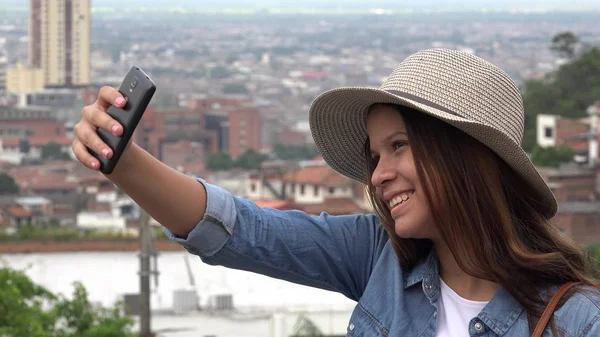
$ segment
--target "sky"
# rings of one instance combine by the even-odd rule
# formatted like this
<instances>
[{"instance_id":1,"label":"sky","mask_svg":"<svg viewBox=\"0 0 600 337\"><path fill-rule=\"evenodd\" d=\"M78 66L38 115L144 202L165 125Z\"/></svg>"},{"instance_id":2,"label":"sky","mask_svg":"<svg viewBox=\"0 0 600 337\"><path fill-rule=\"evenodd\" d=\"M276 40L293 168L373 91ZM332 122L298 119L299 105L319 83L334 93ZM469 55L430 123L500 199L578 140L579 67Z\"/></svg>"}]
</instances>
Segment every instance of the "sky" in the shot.
<instances>
[{"instance_id":1,"label":"sky","mask_svg":"<svg viewBox=\"0 0 600 337\"><path fill-rule=\"evenodd\" d=\"M426 10L438 9L445 10L472 10L485 8L505 10L517 8L522 9L534 9L538 8L568 10L581 9L600 9L600 1L596 0L487 0L363 0L233 0L103 0L91 0L93 6L102 7L122 7L125 3L128 7L143 6L155 7L172 6L197 7L216 7L221 8L234 7L257 8L334 8L342 6L348 8L382 8L393 9ZM21 6L28 6L28 0L0 0L0 5Z\"/></svg>"}]
</instances>

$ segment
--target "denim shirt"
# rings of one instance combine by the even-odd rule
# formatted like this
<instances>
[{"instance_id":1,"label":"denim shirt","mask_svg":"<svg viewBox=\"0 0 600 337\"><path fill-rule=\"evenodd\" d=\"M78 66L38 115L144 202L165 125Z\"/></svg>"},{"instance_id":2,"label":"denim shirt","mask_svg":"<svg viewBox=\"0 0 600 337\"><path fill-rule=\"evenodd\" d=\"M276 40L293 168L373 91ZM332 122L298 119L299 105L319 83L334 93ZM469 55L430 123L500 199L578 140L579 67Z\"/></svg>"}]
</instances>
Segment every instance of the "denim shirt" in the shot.
<instances>
[{"instance_id":1,"label":"denim shirt","mask_svg":"<svg viewBox=\"0 0 600 337\"><path fill-rule=\"evenodd\" d=\"M402 268L386 233L373 214L334 216L324 213L317 217L300 211L284 211L260 208L250 201L235 197L222 188L198 179L206 187L208 198L205 216L189 234L187 238L179 238L164 227L165 233L173 240L180 243L189 252L200 257L204 263L249 271L300 284L338 292L357 302L347 326L347 336L356 337L403 336L436 337L440 291L438 259L434 251L410 270ZM479 315L472 319L464 336L490 337L501 336L530 336L526 312L506 290L500 288ZM600 337L600 296L593 291L576 293L554 315L556 326L561 336L578 337ZM543 336L551 336L549 327Z\"/></svg>"}]
</instances>

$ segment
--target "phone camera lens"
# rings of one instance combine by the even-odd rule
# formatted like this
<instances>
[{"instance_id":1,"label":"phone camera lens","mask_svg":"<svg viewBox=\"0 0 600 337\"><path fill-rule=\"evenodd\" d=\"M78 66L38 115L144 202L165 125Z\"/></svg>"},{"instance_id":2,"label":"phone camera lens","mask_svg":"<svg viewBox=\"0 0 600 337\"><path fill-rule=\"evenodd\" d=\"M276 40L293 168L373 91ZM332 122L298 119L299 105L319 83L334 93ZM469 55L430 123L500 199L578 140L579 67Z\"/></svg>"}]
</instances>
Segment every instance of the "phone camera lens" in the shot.
<instances>
[{"instance_id":1,"label":"phone camera lens","mask_svg":"<svg viewBox=\"0 0 600 337\"><path fill-rule=\"evenodd\" d=\"M134 77L131 82L130 85L132 89L136 87L139 82L139 79L136 77Z\"/></svg>"}]
</instances>

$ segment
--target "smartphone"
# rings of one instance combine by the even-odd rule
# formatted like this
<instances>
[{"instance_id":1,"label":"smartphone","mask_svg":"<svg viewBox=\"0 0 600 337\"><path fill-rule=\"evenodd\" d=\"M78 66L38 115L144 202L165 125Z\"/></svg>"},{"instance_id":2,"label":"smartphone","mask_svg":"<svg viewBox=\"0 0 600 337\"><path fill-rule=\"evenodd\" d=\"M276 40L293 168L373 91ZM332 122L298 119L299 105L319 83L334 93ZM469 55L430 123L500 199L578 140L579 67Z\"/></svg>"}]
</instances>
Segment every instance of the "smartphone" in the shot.
<instances>
[{"instance_id":1,"label":"smartphone","mask_svg":"<svg viewBox=\"0 0 600 337\"><path fill-rule=\"evenodd\" d=\"M118 137L106 130L98 128L97 133L102 140L112 149L113 153L112 157L108 159L92 150L88 149L92 155L100 162L100 171L105 174L109 174L113 171L144 113L156 90L156 85L148 75L139 67L133 65L127 73L118 90L122 94L126 101L125 106L121 108L111 106L107 111L109 115L121 124L124 129L122 135Z\"/></svg>"}]
</instances>

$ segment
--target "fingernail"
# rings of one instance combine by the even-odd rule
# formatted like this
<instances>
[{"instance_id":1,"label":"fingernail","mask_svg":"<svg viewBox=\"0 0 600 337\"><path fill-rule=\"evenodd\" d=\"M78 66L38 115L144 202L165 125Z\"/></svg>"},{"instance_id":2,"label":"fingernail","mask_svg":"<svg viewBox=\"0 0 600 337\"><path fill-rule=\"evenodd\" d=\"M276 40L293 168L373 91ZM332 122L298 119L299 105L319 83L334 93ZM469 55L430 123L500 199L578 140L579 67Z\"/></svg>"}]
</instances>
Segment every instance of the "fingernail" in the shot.
<instances>
[{"instance_id":1,"label":"fingernail","mask_svg":"<svg viewBox=\"0 0 600 337\"><path fill-rule=\"evenodd\" d=\"M125 102L124 98L122 97L117 97L115 103L116 101L116 104L120 106L121 105Z\"/></svg>"},{"instance_id":2,"label":"fingernail","mask_svg":"<svg viewBox=\"0 0 600 337\"><path fill-rule=\"evenodd\" d=\"M109 150L107 149L103 149L102 152L103 156L107 158L108 158L109 152Z\"/></svg>"},{"instance_id":3,"label":"fingernail","mask_svg":"<svg viewBox=\"0 0 600 337\"><path fill-rule=\"evenodd\" d=\"M118 135L118 133L120 130L120 126L115 124L114 126L113 124L112 131L114 135Z\"/></svg>"},{"instance_id":4,"label":"fingernail","mask_svg":"<svg viewBox=\"0 0 600 337\"><path fill-rule=\"evenodd\" d=\"M98 167L98 163L94 161L92 161L91 164L92 168L96 169Z\"/></svg>"}]
</instances>

